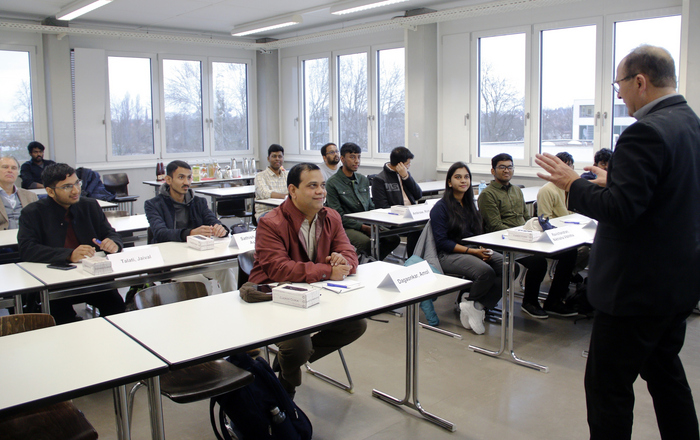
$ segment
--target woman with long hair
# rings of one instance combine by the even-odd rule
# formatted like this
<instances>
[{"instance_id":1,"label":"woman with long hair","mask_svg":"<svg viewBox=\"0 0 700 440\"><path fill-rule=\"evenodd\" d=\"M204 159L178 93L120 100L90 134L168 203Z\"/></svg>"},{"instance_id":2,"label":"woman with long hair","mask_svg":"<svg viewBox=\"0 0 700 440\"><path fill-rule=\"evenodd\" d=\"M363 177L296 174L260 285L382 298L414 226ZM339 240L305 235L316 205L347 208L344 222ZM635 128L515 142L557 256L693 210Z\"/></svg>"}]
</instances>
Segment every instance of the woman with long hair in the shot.
<instances>
[{"instance_id":1,"label":"woman with long hair","mask_svg":"<svg viewBox=\"0 0 700 440\"><path fill-rule=\"evenodd\" d=\"M501 298L502 255L482 247L462 244L462 239L483 233L482 218L475 206L473 190L471 184L471 173L468 166L463 161L452 164L447 173L444 194L431 211L430 216L432 230L440 262L443 272L450 274L458 274L473 281L468 297L464 297L459 304L460 312L460 321L465 328L471 329L477 334L483 334L485 330L483 323L486 309L495 307Z\"/></svg>"}]
</instances>

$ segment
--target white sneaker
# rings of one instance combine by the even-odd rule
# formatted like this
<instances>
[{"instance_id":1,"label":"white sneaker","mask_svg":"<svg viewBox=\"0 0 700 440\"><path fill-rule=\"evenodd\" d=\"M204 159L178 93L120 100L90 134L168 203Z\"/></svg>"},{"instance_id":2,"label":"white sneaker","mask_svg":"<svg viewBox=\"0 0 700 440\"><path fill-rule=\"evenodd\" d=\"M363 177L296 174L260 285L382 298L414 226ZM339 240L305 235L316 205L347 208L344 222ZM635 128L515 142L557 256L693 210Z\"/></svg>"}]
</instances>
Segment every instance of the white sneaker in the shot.
<instances>
[{"instance_id":1,"label":"white sneaker","mask_svg":"<svg viewBox=\"0 0 700 440\"><path fill-rule=\"evenodd\" d=\"M464 328L469 328L477 334L482 334L485 332L484 321L485 312L482 310L477 310L474 306L474 301L463 301L460 305L460 320L464 326L465 319L462 317L466 317L466 320L469 326Z\"/></svg>"},{"instance_id":2,"label":"white sneaker","mask_svg":"<svg viewBox=\"0 0 700 440\"><path fill-rule=\"evenodd\" d=\"M469 322L469 318L466 309L466 301L463 301L458 304L460 310L460 314L459 315L461 324L467 329L471 329L471 326Z\"/></svg>"}]
</instances>

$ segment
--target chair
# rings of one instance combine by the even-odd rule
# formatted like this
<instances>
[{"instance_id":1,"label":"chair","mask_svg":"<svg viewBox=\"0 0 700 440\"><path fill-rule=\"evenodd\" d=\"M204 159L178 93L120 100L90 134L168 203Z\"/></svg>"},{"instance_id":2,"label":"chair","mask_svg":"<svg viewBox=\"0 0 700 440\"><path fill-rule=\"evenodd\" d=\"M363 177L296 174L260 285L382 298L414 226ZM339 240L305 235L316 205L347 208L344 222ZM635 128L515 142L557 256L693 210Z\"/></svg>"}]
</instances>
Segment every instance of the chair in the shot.
<instances>
[{"instance_id":1,"label":"chair","mask_svg":"<svg viewBox=\"0 0 700 440\"><path fill-rule=\"evenodd\" d=\"M249 384L254 380L254 376L249 372L239 368L223 359L211 361L168 372L160 376L161 393L176 403L188 403L208 399L243 387ZM139 291L134 298L135 309L141 309L194 299L207 296L206 286L200 282L178 282L159 285ZM139 388L145 386L145 382L139 382L134 385L129 394L128 407L129 421L133 408L134 397Z\"/></svg>"},{"instance_id":2,"label":"chair","mask_svg":"<svg viewBox=\"0 0 700 440\"><path fill-rule=\"evenodd\" d=\"M23 411L17 414L6 417L0 417L0 437L7 440L41 439L46 440L84 440L97 439L98 435L93 426L88 422L83 413L74 406L69 400L37 409ZM33 314L18 314L0 317L0 336L4 336L47 327L54 326L55 322L52 316L47 314Z\"/></svg>"},{"instance_id":3,"label":"chair","mask_svg":"<svg viewBox=\"0 0 700 440\"><path fill-rule=\"evenodd\" d=\"M103 177L103 182L106 189L116 195L115 201L119 206L119 210L128 210L131 216L133 214L133 202L138 199L139 195L134 195L130 196L128 193L128 188L129 180L126 173L115 173L113 174L105 174Z\"/></svg>"},{"instance_id":4,"label":"chair","mask_svg":"<svg viewBox=\"0 0 700 440\"><path fill-rule=\"evenodd\" d=\"M349 383L345 384L319 371L312 369L309 363L306 363L307 372L318 378L327 382L350 393L354 392L354 385L348 367L341 349L337 349L348 381ZM253 266L254 262L254 251L250 251L245 253L238 255L237 259L239 267L237 279L239 288L248 281L248 277ZM269 364L269 350L276 354L278 350L266 346L264 348L267 360Z\"/></svg>"},{"instance_id":5,"label":"chair","mask_svg":"<svg viewBox=\"0 0 700 440\"><path fill-rule=\"evenodd\" d=\"M251 216L254 220L254 211L246 211L246 205L247 201L243 199L238 199L236 200L224 200L217 202L216 206L217 210L216 214L220 218L227 218L236 217L245 219L246 224L250 223Z\"/></svg>"}]
</instances>

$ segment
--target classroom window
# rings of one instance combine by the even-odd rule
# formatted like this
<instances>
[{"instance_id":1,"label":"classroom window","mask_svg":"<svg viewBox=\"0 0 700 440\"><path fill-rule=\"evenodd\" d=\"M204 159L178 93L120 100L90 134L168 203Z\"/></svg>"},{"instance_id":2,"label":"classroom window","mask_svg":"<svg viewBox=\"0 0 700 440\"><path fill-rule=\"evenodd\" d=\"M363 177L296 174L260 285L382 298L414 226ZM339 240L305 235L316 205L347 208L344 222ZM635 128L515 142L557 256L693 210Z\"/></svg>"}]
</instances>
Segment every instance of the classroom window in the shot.
<instances>
[{"instance_id":1,"label":"classroom window","mask_svg":"<svg viewBox=\"0 0 700 440\"><path fill-rule=\"evenodd\" d=\"M204 151L202 105L202 65L201 61L164 59L162 64L163 74L163 79L165 122L165 148L167 153L191 153Z\"/></svg>"},{"instance_id":2,"label":"classroom window","mask_svg":"<svg viewBox=\"0 0 700 440\"><path fill-rule=\"evenodd\" d=\"M405 142L405 48L396 48L377 51L378 99L378 153L390 153L392 149L398 146L404 146Z\"/></svg>"},{"instance_id":3,"label":"classroom window","mask_svg":"<svg viewBox=\"0 0 700 440\"><path fill-rule=\"evenodd\" d=\"M118 156L154 154L153 119L151 79L152 75L150 58L119 57L109 56L108 61L108 69L112 155Z\"/></svg>"},{"instance_id":4,"label":"classroom window","mask_svg":"<svg viewBox=\"0 0 700 440\"><path fill-rule=\"evenodd\" d=\"M479 95L479 143L478 156L490 158L499 153L508 153L515 159L524 159L524 135L525 115L524 111L526 63L526 34L517 34L480 38L478 50Z\"/></svg>"},{"instance_id":5,"label":"classroom window","mask_svg":"<svg viewBox=\"0 0 700 440\"><path fill-rule=\"evenodd\" d=\"M320 58L318 59L309 59L302 61L303 79L304 150L318 150L330 140L330 97L329 74L329 58Z\"/></svg>"},{"instance_id":6,"label":"classroom window","mask_svg":"<svg viewBox=\"0 0 700 440\"><path fill-rule=\"evenodd\" d=\"M221 62L212 62L212 76L214 96L214 109L212 113L214 137L214 150L220 152L242 150L247 150L249 142L248 127L248 120L247 65L243 63Z\"/></svg>"},{"instance_id":7,"label":"classroom window","mask_svg":"<svg viewBox=\"0 0 700 440\"><path fill-rule=\"evenodd\" d=\"M13 156L21 162L29 158L26 148L27 144L34 140L34 125L31 76L30 72L30 52L24 51L0 50L0 79L2 83L0 90L0 154Z\"/></svg>"},{"instance_id":8,"label":"classroom window","mask_svg":"<svg viewBox=\"0 0 700 440\"><path fill-rule=\"evenodd\" d=\"M368 134L368 101L367 52L337 56L338 86L338 115L339 145L349 142L353 142L360 146L363 152L368 152L369 139Z\"/></svg>"},{"instance_id":9,"label":"classroom window","mask_svg":"<svg viewBox=\"0 0 700 440\"><path fill-rule=\"evenodd\" d=\"M635 48L641 45L646 44L663 47L669 51L674 60L676 69L676 77L678 77L680 56L681 30L681 15L616 22L614 28L614 57L613 78L615 78L617 67L623 58ZM624 106L624 102L613 92L613 116L611 145L613 149L623 128L632 124L635 120L625 111L618 110L618 106Z\"/></svg>"},{"instance_id":10,"label":"classroom window","mask_svg":"<svg viewBox=\"0 0 700 440\"><path fill-rule=\"evenodd\" d=\"M566 151L571 154L576 162L588 162L594 153L594 127L590 125L595 111L593 103L595 96L596 62L596 25L583 26L541 31L541 57L540 92L541 96L540 119L540 152L555 154ZM576 112L577 102L586 101L591 103L579 105Z\"/></svg>"}]
</instances>

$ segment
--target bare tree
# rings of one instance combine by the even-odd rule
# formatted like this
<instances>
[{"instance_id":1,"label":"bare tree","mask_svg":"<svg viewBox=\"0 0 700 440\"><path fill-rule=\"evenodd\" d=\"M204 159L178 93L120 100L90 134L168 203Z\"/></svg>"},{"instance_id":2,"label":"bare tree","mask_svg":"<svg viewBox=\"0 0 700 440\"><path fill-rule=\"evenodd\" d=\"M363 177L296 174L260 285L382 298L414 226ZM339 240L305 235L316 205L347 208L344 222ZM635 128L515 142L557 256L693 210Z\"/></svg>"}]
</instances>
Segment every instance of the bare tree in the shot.
<instances>
[{"instance_id":1,"label":"bare tree","mask_svg":"<svg viewBox=\"0 0 700 440\"><path fill-rule=\"evenodd\" d=\"M223 151L246 150L248 146L248 117L247 78L247 65L239 63L214 63L214 85L215 102L214 119L214 142L216 151Z\"/></svg>"},{"instance_id":2,"label":"bare tree","mask_svg":"<svg viewBox=\"0 0 700 440\"><path fill-rule=\"evenodd\" d=\"M523 99L510 83L505 79L494 73L490 64L482 64L481 74L480 131L481 142L520 141L524 140L524 129L523 112L524 104Z\"/></svg>"},{"instance_id":3,"label":"bare tree","mask_svg":"<svg viewBox=\"0 0 700 440\"><path fill-rule=\"evenodd\" d=\"M152 110L149 105L142 104L140 93L133 99L128 91L120 99L116 96L110 96L111 129L112 135L112 154L120 156L126 155L153 154L153 137Z\"/></svg>"},{"instance_id":4,"label":"bare tree","mask_svg":"<svg viewBox=\"0 0 700 440\"><path fill-rule=\"evenodd\" d=\"M367 59L365 54L354 54L340 57L339 66L339 121L340 143L355 142L361 147L363 151L367 151L368 137L368 110L367 87Z\"/></svg>"},{"instance_id":5,"label":"bare tree","mask_svg":"<svg viewBox=\"0 0 700 440\"><path fill-rule=\"evenodd\" d=\"M573 106L568 107L563 107L552 109L542 109L541 118L541 137L542 141L550 140L573 139L572 133L573 121Z\"/></svg>"},{"instance_id":6,"label":"bare tree","mask_svg":"<svg viewBox=\"0 0 700 440\"><path fill-rule=\"evenodd\" d=\"M304 61L304 102L305 134L308 143L307 147L312 150L318 150L330 139L330 116L329 99L330 95L328 63L328 58Z\"/></svg>"},{"instance_id":7,"label":"bare tree","mask_svg":"<svg viewBox=\"0 0 700 440\"><path fill-rule=\"evenodd\" d=\"M379 77L379 152L384 153L388 153L395 147L405 145L405 74L403 64L386 63L380 62Z\"/></svg>"},{"instance_id":8,"label":"bare tree","mask_svg":"<svg viewBox=\"0 0 700 440\"><path fill-rule=\"evenodd\" d=\"M201 84L201 62L191 61L167 60L171 67L165 80L164 90L165 98L166 134L166 145L169 152L188 152L203 151L202 89Z\"/></svg>"}]
</instances>

